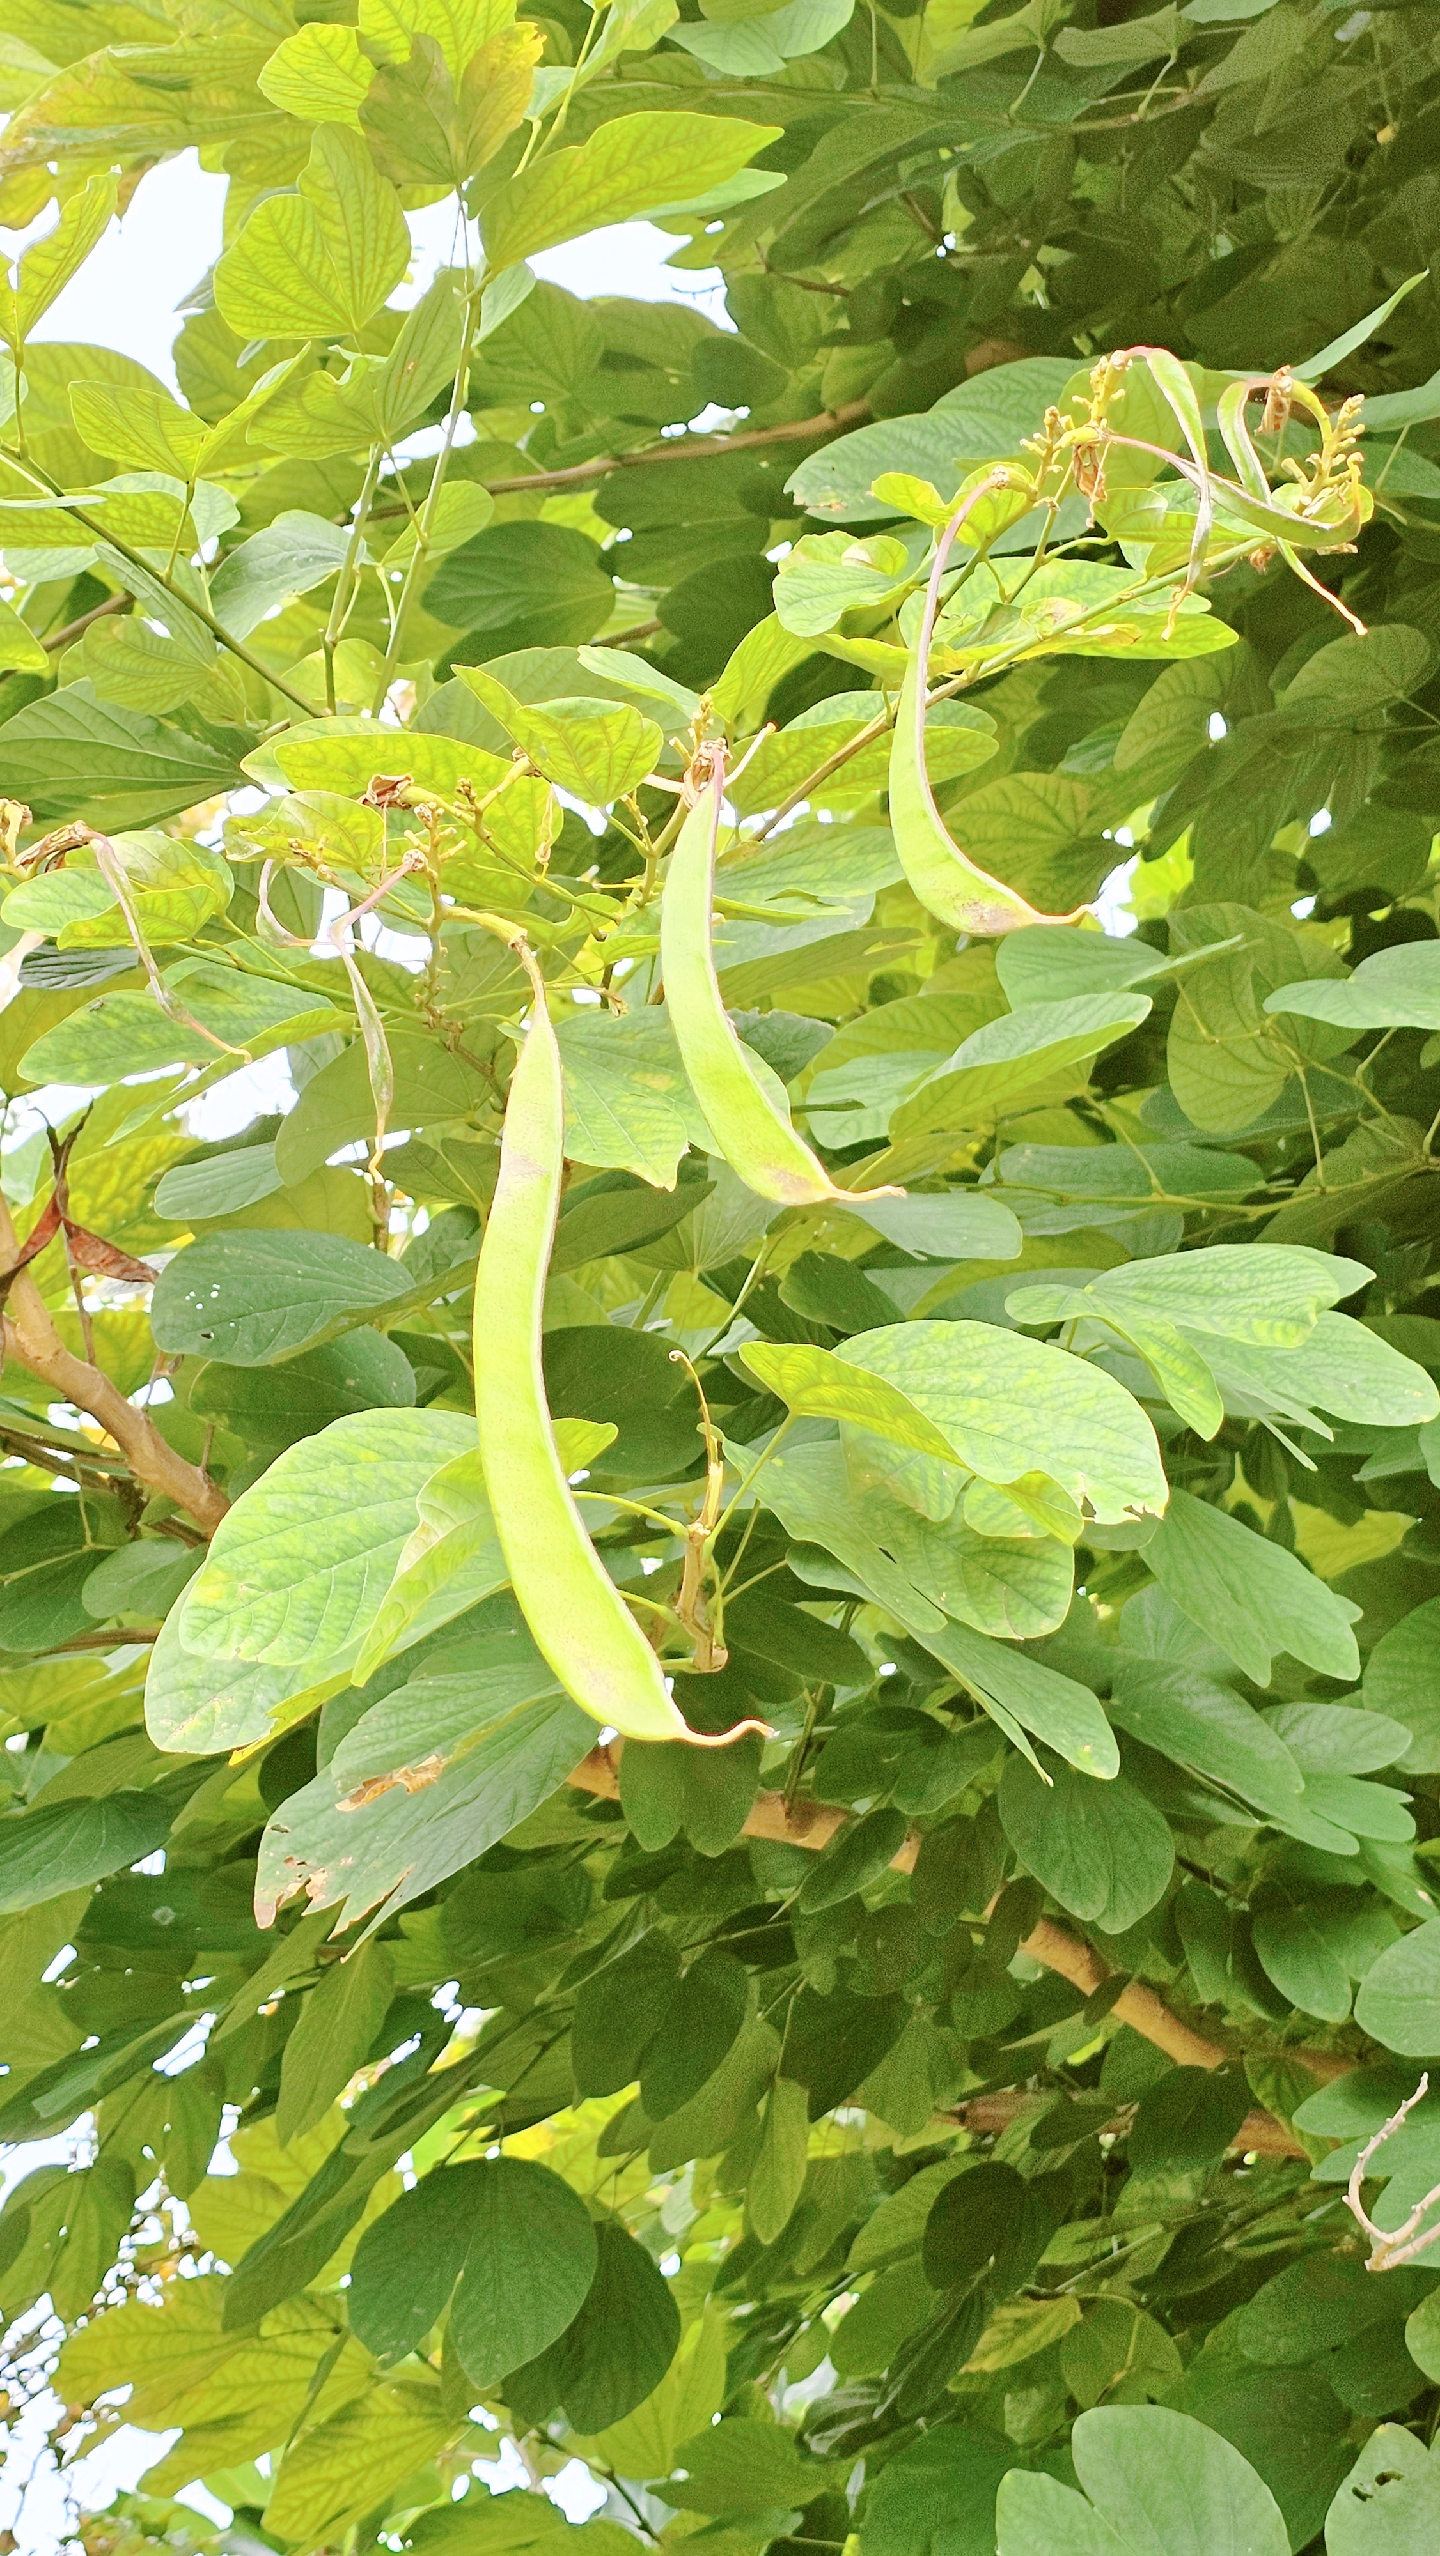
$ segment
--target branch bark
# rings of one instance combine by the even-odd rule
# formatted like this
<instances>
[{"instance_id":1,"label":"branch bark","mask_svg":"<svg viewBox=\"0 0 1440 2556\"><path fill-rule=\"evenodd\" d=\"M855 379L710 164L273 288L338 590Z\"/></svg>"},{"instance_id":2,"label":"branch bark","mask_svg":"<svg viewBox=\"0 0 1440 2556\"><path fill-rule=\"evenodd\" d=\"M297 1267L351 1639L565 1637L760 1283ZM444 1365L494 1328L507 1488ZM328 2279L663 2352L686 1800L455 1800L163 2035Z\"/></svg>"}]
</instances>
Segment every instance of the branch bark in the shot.
<instances>
[{"instance_id":1,"label":"branch bark","mask_svg":"<svg viewBox=\"0 0 1440 2556\"><path fill-rule=\"evenodd\" d=\"M0 1330L5 1354L14 1356L30 1373L53 1388L56 1395L88 1413L118 1446L135 1478L153 1495L170 1499L210 1535L229 1508L225 1495L202 1470L188 1463L165 1442L146 1413L128 1400L103 1370L72 1354L64 1345L30 1271L21 1268L10 1283ZM0 1197L0 1279L15 1266L19 1248L7 1203Z\"/></svg>"},{"instance_id":2,"label":"branch bark","mask_svg":"<svg viewBox=\"0 0 1440 2556\"><path fill-rule=\"evenodd\" d=\"M595 456L585 462L551 471L537 471L481 484L491 495L543 493L588 484L623 469L712 457L783 443L817 440L868 420L871 413L868 401L860 399L806 419L741 433L700 437L679 437L632 452ZM399 507L373 510L372 520L387 520L408 511Z\"/></svg>"},{"instance_id":3,"label":"branch bark","mask_svg":"<svg viewBox=\"0 0 1440 2556\"><path fill-rule=\"evenodd\" d=\"M1213 2070L1230 2063L1235 2055L1174 2015L1153 1989L1132 1978L1120 1992L1109 2011L1181 2065ZM782 1793L761 1793L745 1823L743 1835L820 1852L849 1821L848 1812L801 1798L788 1808ZM1068 1979L1088 1997L1096 1993L1115 1973L1091 1946L1048 1919L1041 1919L1020 1948L1042 1966ZM1302 2157L1307 2151L1286 2125L1266 2111L1250 2114L1233 2144L1247 2151ZM619 1798L619 1742L592 1750L568 1778L570 1785L604 1798ZM1298 2048L1287 2053L1323 2082L1347 2073L1353 2063L1332 2054ZM892 1869L911 1872L919 1854L920 1836L913 1831L892 1860Z\"/></svg>"}]
</instances>

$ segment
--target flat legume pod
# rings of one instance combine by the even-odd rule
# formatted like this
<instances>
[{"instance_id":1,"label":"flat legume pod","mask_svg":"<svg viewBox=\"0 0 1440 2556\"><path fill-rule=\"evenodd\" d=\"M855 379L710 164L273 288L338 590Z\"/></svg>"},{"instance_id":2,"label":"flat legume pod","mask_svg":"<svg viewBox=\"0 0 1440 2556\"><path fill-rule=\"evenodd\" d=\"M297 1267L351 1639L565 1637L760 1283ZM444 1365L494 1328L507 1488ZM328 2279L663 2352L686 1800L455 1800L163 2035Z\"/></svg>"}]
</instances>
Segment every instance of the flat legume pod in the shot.
<instances>
[{"instance_id":1,"label":"flat legume pod","mask_svg":"<svg viewBox=\"0 0 1440 2556\"><path fill-rule=\"evenodd\" d=\"M507 1098L498 1181L479 1259L474 1306L475 1377L481 1460L499 1541L517 1599L537 1646L569 1696L598 1722L636 1739L721 1746L740 1731L703 1739L691 1731L670 1696L659 1660L610 1580L583 1524L559 1457L544 1388L541 1348L544 1290L561 1189L564 1119L561 1059L539 972L521 948L534 991L534 1006Z\"/></svg>"},{"instance_id":2,"label":"flat legume pod","mask_svg":"<svg viewBox=\"0 0 1440 2556\"><path fill-rule=\"evenodd\" d=\"M716 843L724 791L724 749L709 746L698 760L709 766L672 852L661 910L661 962L670 1021L689 1081L724 1160L754 1192L785 1206L846 1203L854 1197L903 1195L892 1187L858 1194L836 1187L825 1168L759 1082L725 1010L714 963L711 935Z\"/></svg>"},{"instance_id":3,"label":"flat legume pod","mask_svg":"<svg viewBox=\"0 0 1440 2556\"><path fill-rule=\"evenodd\" d=\"M1033 909L1023 897L974 863L951 836L935 802L925 763L925 724L929 657L942 579L955 537L968 511L989 489L988 481L971 490L940 536L929 582L917 647L904 678L893 738L889 769L890 818L898 854L912 889L924 907L954 929L978 937L996 937L1025 926L1074 923L1085 909L1060 916Z\"/></svg>"}]
</instances>

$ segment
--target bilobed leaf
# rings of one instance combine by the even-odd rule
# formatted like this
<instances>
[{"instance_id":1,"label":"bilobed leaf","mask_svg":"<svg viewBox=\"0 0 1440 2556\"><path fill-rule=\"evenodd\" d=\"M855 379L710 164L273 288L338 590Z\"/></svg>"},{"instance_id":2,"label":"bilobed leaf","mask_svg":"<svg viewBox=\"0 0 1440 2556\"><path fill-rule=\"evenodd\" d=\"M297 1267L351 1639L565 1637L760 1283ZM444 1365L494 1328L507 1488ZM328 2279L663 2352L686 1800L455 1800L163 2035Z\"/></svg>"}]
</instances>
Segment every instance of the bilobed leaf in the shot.
<instances>
[{"instance_id":1,"label":"bilobed leaf","mask_svg":"<svg viewBox=\"0 0 1440 2556\"><path fill-rule=\"evenodd\" d=\"M483 669L464 669L460 678L548 779L595 806L606 805L634 790L652 769L664 743L658 724L629 705L600 700L559 698L538 709L516 699L506 686Z\"/></svg>"},{"instance_id":2,"label":"bilobed leaf","mask_svg":"<svg viewBox=\"0 0 1440 2556\"><path fill-rule=\"evenodd\" d=\"M1103 1307L1109 1304L1138 1315L1158 1314L1192 1331L1284 1349L1303 1347L1321 1313L1363 1285L1370 1274L1360 1263L1301 1247L1256 1246L1211 1245L1203 1253L1128 1263L1093 1280L1090 1291Z\"/></svg>"},{"instance_id":3,"label":"bilobed leaf","mask_svg":"<svg viewBox=\"0 0 1440 2556\"><path fill-rule=\"evenodd\" d=\"M1076 1501L1087 1500L1102 1521L1165 1507L1166 1489L1150 1424L1137 1404L1113 1380L1058 1349L1032 1344L983 1324L918 1322L860 1335L844 1343L837 1357L897 1386L943 1434L960 1462L991 1483L1008 1485L1035 1471L1045 1475Z\"/></svg>"},{"instance_id":4,"label":"bilobed leaf","mask_svg":"<svg viewBox=\"0 0 1440 2556\"><path fill-rule=\"evenodd\" d=\"M553 2397L573 2427L583 2432L600 2432L633 2412L664 2379L680 2338L680 2314L668 2284L651 2257L618 2222L606 2221L595 2227L597 2259L594 2279L573 2321L541 2355L518 2369L507 2379L507 2393L517 2409Z\"/></svg>"},{"instance_id":5,"label":"bilobed leaf","mask_svg":"<svg viewBox=\"0 0 1440 2556\"><path fill-rule=\"evenodd\" d=\"M1384 2047L1406 2055L1428 2057L1440 2053L1440 1921L1431 1920L1396 1942L1378 1958L1362 1982L1356 1998L1356 2018L1363 2030Z\"/></svg>"},{"instance_id":6,"label":"bilobed leaf","mask_svg":"<svg viewBox=\"0 0 1440 2556\"><path fill-rule=\"evenodd\" d=\"M593 1740L594 1724L556 1690L543 1662L495 1671L477 1681L473 1673L445 1681L420 1679L401 1691L405 1721L378 1704L358 1722L345 1753L271 1815L255 1869L257 1906L267 1914L303 1887L318 1905L337 1908L343 1925L382 1907L388 1914L430 1891L506 1835L565 1783Z\"/></svg>"},{"instance_id":7,"label":"bilobed leaf","mask_svg":"<svg viewBox=\"0 0 1440 2556\"><path fill-rule=\"evenodd\" d=\"M115 211L116 189L112 178L97 173L67 202L55 226L31 245L18 262L18 282L12 285L7 271L0 294L0 331L17 351L101 239Z\"/></svg>"},{"instance_id":8,"label":"bilobed leaf","mask_svg":"<svg viewBox=\"0 0 1440 2556\"><path fill-rule=\"evenodd\" d=\"M1024 1238L1009 1206L987 1193L957 1188L938 1194L913 1193L900 1199L859 1199L844 1212L855 1215L890 1242L915 1256L939 1259L1005 1259L1019 1256Z\"/></svg>"},{"instance_id":9,"label":"bilobed leaf","mask_svg":"<svg viewBox=\"0 0 1440 2556\"><path fill-rule=\"evenodd\" d=\"M279 46L259 74L257 86L282 110L310 123L358 124L358 111L374 76L373 65L363 56L353 27L320 23L307 24Z\"/></svg>"},{"instance_id":10,"label":"bilobed leaf","mask_svg":"<svg viewBox=\"0 0 1440 2556\"><path fill-rule=\"evenodd\" d=\"M788 2222L803 2190L808 2159L809 2125L806 2090L792 2080L778 2076L765 2101L760 2146L747 2183L747 2208L751 2228L763 2244L773 2243Z\"/></svg>"},{"instance_id":11,"label":"bilobed leaf","mask_svg":"<svg viewBox=\"0 0 1440 2556\"><path fill-rule=\"evenodd\" d=\"M595 2231L582 2202L561 2179L539 2164L499 2157L476 2169L470 2236L451 2313L450 2328L455 2348L473 2384L482 2392L497 2387L504 2377L557 2339L581 2307L595 2277L598 2258Z\"/></svg>"},{"instance_id":12,"label":"bilobed leaf","mask_svg":"<svg viewBox=\"0 0 1440 2556\"><path fill-rule=\"evenodd\" d=\"M200 1574L188 1591L181 1641L197 1657L249 1659L291 1669L328 1667L356 1644L378 1608L415 1521L417 1496L438 1466L467 1448L471 1434L460 1415L389 1411L358 1414L287 1450L221 1524Z\"/></svg>"},{"instance_id":13,"label":"bilobed leaf","mask_svg":"<svg viewBox=\"0 0 1440 2556\"><path fill-rule=\"evenodd\" d=\"M1408 1772L1430 1772L1440 1768L1440 1683L1435 1674L1436 1646L1440 1641L1440 1600L1432 1599L1407 1613L1379 1639L1365 1666L1364 1693L1367 1706L1401 1724L1411 1733L1411 1744L1398 1763Z\"/></svg>"},{"instance_id":14,"label":"bilobed leaf","mask_svg":"<svg viewBox=\"0 0 1440 2556\"><path fill-rule=\"evenodd\" d=\"M690 1091L667 1018L661 1007L647 1006L617 1017L604 1009L579 1011L556 1024L564 1077L567 1147L575 1158L592 1165L633 1171L656 1186L673 1190L680 1158L694 1139L708 1137Z\"/></svg>"},{"instance_id":15,"label":"bilobed leaf","mask_svg":"<svg viewBox=\"0 0 1440 2556\"><path fill-rule=\"evenodd\" d=\"M837 1446L815 1446L786 1451L772 1458L768 1500L798 1544L822 1549L796 1558L803 1576L823 1586L848 1586L849 1579L906 1623L919 1640L930 1641L950 1618L1000 1640L1032 1638L1055 1628L1068 1607L1073 1578L1072 1554L1054 1539L1031 1536L1000 1538L975 1532L958 1513L938 1523L923 1516L880 1481L868 1480L858 1489L845 1455ZM834 1556L840 1572L824 1566L821 1554Z\"/></svg>"},{"instance_id":16,"label":"bilobed leaf","mask_svg":"<svg viewBox=\"0 0 1440 2556\"><path fill-rule=\"evenodd\" d=\"M95 1800L65 1800L10 1814L0 1822L0 1916L97 1881L136 1862L161 1843L172 1825L176 1807L173 1798L154 1790L122 1790Z\"/></svg>"},{"instance_id":17,"label":"bilobed leaf","mask_svg":"<svg viewBox=\"0 0 1440 2556\"><path fill-rule=\"evenodd\" d=\"M172 979L176 1000L202 1030L162 1008L150 993L121 991L102 996L46 1033L23 1058L21 1069L28 1081L38 1084L59 1081L100 1084L174 1064L213 1065L224 1051L217 1041L255 1056L292 1040L299 1041L339 1025L342 1015L308 990L220 969L207 971L203 964Z\"/></svg>"},{"instance_id":18,"label":"bilobed leaf","mask_svg":"<svg viewBox=\"0 0 1440 2556\"><path fill-rule=\"evenodd\" d=\"M205 422L160 389L123 388L105 381L80 381L71 383L69 397L76 429L91 449L127 469L156 471L188 479L196 469L209 432Z\"/></svg>"},{"instance_id":19,"label":"bilobed leaf","mask_svg":"<svg viewBox=\"0 0 1440 2556\"><path fill-rule=\"evenodd\" d=\"M1000 2478L993 2520L998 2527L997 2556L1116 2556L1117 2538L1100 2514L1077 2493L1044 2473L1009 2468Z\"/></svg>"},{"instance_id":20,"label":"bilobed leaf","mask_svg":"<svg viewBox=\"0 0 1440 2556\"><path fill-rule=\"evenodd\" d=\"M350 543L347 530L299 510L288 510L225 557L211 584L211 604L216 615L236 638L247 639L275 608L311 589L341 569Z\"/></svg>"},{"instance_id":21,"label":"bilobed leaf","mask_svg":"<svg viewBox=\"0 0 1440 2556\"><path fill-rule=\"evenodd\" d=\"M879 1376L847 1370L846 1362L822 1349L805 1344L754 1343L741 1352L750 1371L797 1415L845 1421L946 1464L957 1461L951 1440L906 1396Z\"/></svg>"},{"instance_id":22,"label":"bilobed leaf","mask_svg":"<svg viewBox=\"0 0 1440 2556\"><path fill-rule=\"evenodd\" d=\"M687 205L737 174L756 153L778 137L779 127L679 113L653 112L615 118L583 145L566 147L500 187L487 201L483 224L487 255L493 268L506 268L582 231Z\"/></svg>"},{"instance_id":23,"label":"bilobed leaf","mask_svg":"<svg viewBox=\"0 0 1440 2556\"><path fill-rule=\"evenodd\" d=\"M298 1688L292 1671L251 1661L203 1658L184 1649L180 1613L176 1608L169 1616L151 1653L146 1683L145 1706L148 1733L158 1747L184 1753L245 1747L268 1736L279 1712Z\"/></svg>"},{"instance_id":24,"label":"bilobed leaf","mask_svg":"<svg viewBox=\"0 0 1440 2556\"><path fill-rule=\"evenodd\" d=\"M377 172L359 135L340 123L318 126L296 194L268 195L255 207L234 245L227 250L216 270L216 300L227 323L243 339L330 337L361 328L401 278L409 258L409 236L395 191Z\"/></svg>"},{"instance_id":25,"label":"bilobed leaf","mask_svg":"<svg viewBox=\"0 0 1440 2556\"><path fill-rule=\"evenodd\" d=\"M1144 995L1102 994L1061 1002L1028 1004L979 1028L901 1104L890 1124L896 1140L943 1128L961 1131L983 1126L1029 1103L1035 1090L1063 1092L1084 1085L1082 1065L1145 1020L1152 1006Z\"/></svg>"},{"instance_id":26,"label":"bilobed leaf","mask_svg":"<svg viewBox=\"0 0 1440 2556\"><path fill-rule=\"evenodd\" d=\"M1176 1488L1162 1524L1146 1548L1146 1562L1174 1602L1208 1639L1217 1642L1245 1673L1262 1685L1269 1683L1274 1655L1284 1650L1329 1675L1352 1680L1360 1670L1352 1626L1362 1610L1326 1587L1294 1556L1225 1513Z\"/></svg>"},{"instance_id":27,"label":"bilobed leaf","mask_svg":"<svg viewBox=\"0 0 1440 2556\"><path fill-rule=\"evenodd\" d=\"M1209 2548L1217 2556L1284 2556L1289 2542L1282 2517L1270 2493L1239 2453L1205 2426L1165 2408L1117 2407L1095 2409L1079 2417L1073 2436L1076 2469L1086 2493L1122 2539L1143 2550L1147 2536L1168 2544L1181 2556Z\"/></svg>"},{"instance_id":28,"label":"bilobed leaf","mask_svg":"<svg viewBox=\"0 0 1440 2556\"><path fill-rule=\"evenodd\" d=\"M315 2540L341 2530L383 2499L438 2448L450 2426L437 2388L408 2381L372 2388L328 2420L303 2434L280 2463L270 2501L277 2507L275 2525L297 2540Z\"/></svg>"},{"instance_id":29,"label":"bilobed leaf","mask_svg":"<svg viewBox=\"0 0 1440 2556\"><path fill-rule=\"evenodd\" d=\"M1124 1932L1163 1897L1174 1867L1174 1851L1167 1820L1121 1775L1102 1785L1093 1785L1064 1764L1052 1764L1045 1783L1018 1754L1007 1761L999 1798L1006 1834L1026 1869L1071 1913L1112 1933Z\"/></svg>"},{"instance_id":30,"label":"bilobed leaf","mask_svg":"<svg viewBox=\"0 0 1440 2556\"><path fill-rule=\"evenodd\" d=\"M1374 2431L1336 2493L1327 2517L1325 2532L1327 2556L1422 2556L1440 2522L1440 2466L1432 2443L1429 2455L1417 2437L1397 2422L1384 2422Z\"/></svg>"},{"instance_id":31,"label":"bilobed leaf","mask_svg":"<svg viewBox=\"0 0 1440 2556\"><path fill-rule=\"evenodd\" d=\"M502 1586L507 1576L485 1490L478 1449L472 1446L438 1467L417 1492L417 1522L400 1551L389 1588L363 1642L356 1664L356 1679L362 1682L390 1653L438 1627ZM563 1423L604 1444L611 1432Z\"/></svg>"},{"instance_id":32,"label":"bilobed leaf","mask_svg":"<svg viewBox=\"0 0 1440 2556\"><path fill-rule=\"evenodd\" d=\"M1440 943L1417 940L1381 950L1362 961L1350 976L1340 980L1321 978L1279 987L1264 1003L1267 1013L1298 1014L1356 1030L1409 1026L1440 1031Z\"/></svg>"},{"instance_id":33,"label":"bilobed leaf","mask_svg":"<svg viewBox=\"0 0 1440 2556\"><path fill-rule=\"evenodd\" d=\"M50 661L40 641L29 629L17 611L7 602L0 605L0 670L44 674L48 672Z\"/></svg>"}]
</instances>

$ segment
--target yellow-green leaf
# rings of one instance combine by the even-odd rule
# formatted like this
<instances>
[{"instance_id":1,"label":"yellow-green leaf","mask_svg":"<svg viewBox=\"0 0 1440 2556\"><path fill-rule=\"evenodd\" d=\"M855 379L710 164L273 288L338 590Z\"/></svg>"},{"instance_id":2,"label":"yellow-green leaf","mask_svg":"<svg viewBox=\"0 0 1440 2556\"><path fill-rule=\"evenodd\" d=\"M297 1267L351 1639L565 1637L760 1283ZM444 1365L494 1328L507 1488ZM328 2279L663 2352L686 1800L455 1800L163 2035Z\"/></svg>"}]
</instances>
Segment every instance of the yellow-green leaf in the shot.
<instances>
[{"instance_id":1,"label":"yellow-green leaf","mask_svg":"<svg viewBox=\"0 0 1440 2556\"><path fill-rule=\"evenodd\" d=\"M648 112L614 118L582 145L565 148L495 190L482 219L490 266L499 269L594 228L679 208L735 176L759 150L778 138L780 129L735 119L674 112Z\"/></svg>"},{"instance_id":2,"label":"yellow-green leaf","mask_svg":"<svg viewBox=\"0 0 1440 2556\"><path fill-rule=\"evenodd\" d=\"M216 301L226 322L243 339L287 339L336 336L361 329L403 276L410 257L409 234L395 189L377 173L361 138L338 124L317 128L297 193L266 196L215 270Z\"/></svg>"},{"instance_id":3,"label":"yellow-green leaf","mask_svg":"<svg viewBox=\"0 0 1440 2556\"><path fill-rule=\"evenodd\" d=\"M116 192L113 177L92 176L82 191L70 199L54 229L32 246L18 263L13 284L7 269L0 287L0 327L11 346L17 349L96 246L115 211Z\"/></svg>"},{"instance_id":4,"label":"yellow-green leaf","mask_svg":"<svg viewBox=\"0 0 1440 2556\"><path fill-rule=\"evenodd\" d=\"M266 2514L267 2528L283 2541L311 2546L327 2538L339 2539L348 2523L384 2501L391 2489L433 2454L454 2426L442 2411L438 2387L399 2383L370 2389L327 2422L304 2433L280 2464Z\"/></svg>"},{"instance_id":5,"label":"yellow-green leaf","mask_svg":"<svg viewBox=\"0 0 1440 2556\"><path fill-rule=\"evenodd\" d=\"M0 669L42 674L49 672L50 660L41 643L29 629L12 606L0 599Z\"/></svg>"},{"instance_id":6,"label":"yellow-green leaf","mask_svg":"<svg viewBox=\"0 0 1440 2556\"><path fill-rule=\"evenodd\" d=\"M285 112L311 124L343 124L358 130L358 110L374 79L374 66L364 58L353 27L312 21L282 43L259 74L258 84L263 93Z\"/></svg>"}]
</instances>

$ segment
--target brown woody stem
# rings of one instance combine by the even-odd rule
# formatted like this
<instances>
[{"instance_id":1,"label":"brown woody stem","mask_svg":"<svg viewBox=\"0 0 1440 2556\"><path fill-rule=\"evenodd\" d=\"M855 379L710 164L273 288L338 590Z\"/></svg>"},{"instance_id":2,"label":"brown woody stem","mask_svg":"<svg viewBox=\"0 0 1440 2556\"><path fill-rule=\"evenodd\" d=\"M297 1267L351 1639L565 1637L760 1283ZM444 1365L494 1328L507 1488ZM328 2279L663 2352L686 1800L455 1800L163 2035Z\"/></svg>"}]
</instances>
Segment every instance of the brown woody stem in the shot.
<instances>
[{"instance_id":1,"label":"brown woody stem","mask_svg":"<svg viewBox=\"0 0 1440 2556\"><path fill-rule=\"evenodd\" d=\"M1233 2054L1188 2026L1146 1984L1130 1979L1109 2011L1181 2065L1213 2070L1230 2063ZM849 1821L847 1811L800 1798L788 1807L781 1792L759 1794L741 1832L748 1836L820 1852ZM1114 1975L1109 1965L1088 1945L1048 1919L1041 1919L1019 1948L1091 1997ZM592 1750L567 1779L572 1786L612 1800L619 1795L619 1742ZM1247 2149L1298 2156L1307 2152L1286 2126L1267 2112L1250 2115L1240 2134ZM1322 2081L1346 2074L1353 2063L1333 2054L1297 2049L1287 2053ZM914 1869L921 1839L913 1830L892 1861L892 1868L905 1872Z\"/></svg>"},{"instance_id":2,"label":"brown woody stem","mask_svg":"<svg viewBox=\"0 0 1440 2556\"><path fill-rule=\"evenodd\" d=\"M30 1272L21 1268L10 1284L3 1316L3 1346L33 1375L53 1387L56 1395L89 1414L121 1450L135 1479L153 1495L171 1500L210 1534L218 1526L230 1503L203 1471L184 1460L163 1439L146 1413L129 1401L101 1369L67 1350ZM17 1263L19 1247L7 1203L0 1197L0 1277Z\"/></svg>"}]
</instances>

